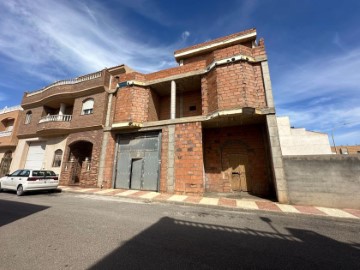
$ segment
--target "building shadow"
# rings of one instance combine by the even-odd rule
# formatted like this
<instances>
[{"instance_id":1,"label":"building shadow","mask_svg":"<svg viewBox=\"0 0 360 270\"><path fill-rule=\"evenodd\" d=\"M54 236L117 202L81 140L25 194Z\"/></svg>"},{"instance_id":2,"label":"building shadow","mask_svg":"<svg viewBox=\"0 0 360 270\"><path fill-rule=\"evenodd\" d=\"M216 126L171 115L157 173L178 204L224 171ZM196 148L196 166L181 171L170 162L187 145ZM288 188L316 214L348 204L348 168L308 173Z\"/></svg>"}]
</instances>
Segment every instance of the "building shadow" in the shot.
<instances>
[{"instance_id":1,"label":"building shadow","mask_svg":"<svg viewBox=\"0 0 360 270\"><path fill-rule=\"evenodd\" d=\"M237 228L192 222L168 218L163 218L155 224L125 243L88 269L357 269L360 264L360 254L359 245L342 243L311 231L292 228L287 228L288 233L284 234L272 229L272 232L254 230L250 228L241 229ZM270 218L261 219L271 226Z\"/></svg>"},{"instance_id":2,"label":"building shadow","mask_svg":"<svg viewBox=\"0 0 360 270\"><path fill-rule=\"evenodd\" d=\"M0 227L15 221L44 210L49 208L48 206L36 205L27 203L10 201L4 200L0 200Z\"/></svg>"}]
</instances>

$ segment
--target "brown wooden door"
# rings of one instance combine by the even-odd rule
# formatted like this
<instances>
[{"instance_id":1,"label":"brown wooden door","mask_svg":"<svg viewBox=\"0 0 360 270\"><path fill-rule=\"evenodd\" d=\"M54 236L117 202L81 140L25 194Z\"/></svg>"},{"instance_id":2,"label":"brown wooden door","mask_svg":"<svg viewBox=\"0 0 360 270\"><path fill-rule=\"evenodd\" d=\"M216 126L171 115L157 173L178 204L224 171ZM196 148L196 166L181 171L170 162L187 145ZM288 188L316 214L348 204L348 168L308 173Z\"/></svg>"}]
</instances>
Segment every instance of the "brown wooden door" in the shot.
<instances>
[{"instance_id":1,"label":"brown wooden door","mask_svg":"<svg viewBox=\"0 0 360 270\"><path fill-rule=\"evenodd\" d=\"M247 160L246 156L242 155L234 154L233 155L229 155L229 167L231 180L231 189L234 191L249 191L248 189L248 185L247 181L248 181L246 174L247 164Z\"/></svg>"}]
</instances>

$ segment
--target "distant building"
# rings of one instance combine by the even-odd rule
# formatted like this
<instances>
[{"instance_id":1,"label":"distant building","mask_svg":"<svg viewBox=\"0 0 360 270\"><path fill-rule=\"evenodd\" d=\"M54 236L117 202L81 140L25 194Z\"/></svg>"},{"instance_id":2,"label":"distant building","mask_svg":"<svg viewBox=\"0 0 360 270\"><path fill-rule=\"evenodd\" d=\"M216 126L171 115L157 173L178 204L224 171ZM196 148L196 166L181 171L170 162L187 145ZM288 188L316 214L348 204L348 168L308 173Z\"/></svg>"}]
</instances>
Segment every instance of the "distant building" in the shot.
<instances>
[{"instance_id":1,"label":"distant building","mask_svg":"<svg viewBox=\"0 0 360 270\"><path fill-rule=\"evenodd\" d=\"M360 154L360 145L345 145L347 146L342 145L341 146L331 147L332 151L334 154L351 155L356 154Z\"/></svg>"},{"instance_id":2,"label":"distant building","mask_svg":"<svg viewBox=\"0 0 360 270\"><path fill-rule=\"evenodd\" d=\"M291 128L290 123L289 117L277 117L278 128L281 148L283 156L292 155L311 155L332 154L331 148L327 134L318 132L308 131L303 128Z\"/></svg>"}]
</instances>

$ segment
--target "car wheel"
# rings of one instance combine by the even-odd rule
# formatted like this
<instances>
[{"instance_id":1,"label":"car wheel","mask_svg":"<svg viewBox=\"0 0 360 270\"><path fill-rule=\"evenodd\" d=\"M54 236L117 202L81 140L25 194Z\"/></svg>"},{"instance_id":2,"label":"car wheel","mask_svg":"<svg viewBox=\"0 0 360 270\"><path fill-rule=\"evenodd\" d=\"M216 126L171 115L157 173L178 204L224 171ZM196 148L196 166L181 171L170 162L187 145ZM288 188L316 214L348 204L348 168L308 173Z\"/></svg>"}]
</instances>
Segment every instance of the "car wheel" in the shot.
<instances>
[{"instance_id":1,"label":"car wheel","mask_svg":"<svg viewBox=\"0 0 360 270\"><path fill-rule=\"evenodd\" d=\"M17 194L18 196L22 196L24 194L23 187L22 185L19 185L17 189Z\"/></svg>"}]
</instances>

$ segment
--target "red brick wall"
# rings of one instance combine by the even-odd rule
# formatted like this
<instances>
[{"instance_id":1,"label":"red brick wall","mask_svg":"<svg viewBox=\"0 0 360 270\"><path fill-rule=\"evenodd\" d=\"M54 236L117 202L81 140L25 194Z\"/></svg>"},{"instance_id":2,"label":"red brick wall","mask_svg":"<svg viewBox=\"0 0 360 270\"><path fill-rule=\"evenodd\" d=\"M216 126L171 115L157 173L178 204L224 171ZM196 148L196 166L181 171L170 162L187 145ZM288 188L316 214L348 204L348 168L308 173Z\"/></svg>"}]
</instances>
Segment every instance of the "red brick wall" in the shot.
<instances>
[{"instance_id":1,"label":"red brick wall","mask_svg":"<svg viewBox=\"0 0 360 270\"><path fill-rule=\"evenodd\" d=\"M248 187L252 194L268 196L271 190L271 181L270 164L266 146L264 140L265 135L265 130L264 126L258 125L247 125L249 126L229 127L220 129L216 128L203 130L205 172L206 178L206 190L209 192L231 192L230 177L227 170L228 166L227 158L229 154L234 154L241 153L247 155L248 163L247 173Z\"/></svg>"},{"instance_id":2,"label":"red brick wall","mask_svg":"<svg viewBox=\"0 0 360 270\"><path fill-rule=\"evenodd\" d=\"M71 128L79 128L96 126L103 125L105 121L108 94L105 92L95 94L86 96L75 99L74 104L71 123ZM88 115L82 115L82 110L83 102L90 98L94 99L94 104L93 113Z\"/></svg>"},{"instance_id":3,"label":"red brick wall","mask_svg":"<svg viewBox=\"0 0 360 270\"><path fill-rule=\"evenodd\" d=\"M200 122L193 122L195 123L178 124L175 128L175 193L180 194L200 194L204 192L203 179L203 162L202 139L202 130Z\"/></svg>"},{"instance_id":4,"label":"red brick wall","mask_svg":"<svg viewBox=\"0 0 360 270\"><path fill-rule=\"evenodd\" d=\"M160 98L157 93L153 90L149 89L149 95L148 114L148 121L157 121L159 120L160 110Z\"/></svg>"},{"instance_id":5,"label":"red brick wall","mask_svg":"<svg viewBox=\"0 0 360 270\"><path fill-rule=\"evenodd\" d=\"M217 83L217 73L216 69L211 71L202 77L201 81L202 89L202 114L205 115L214 111L218 110L218 104Z\"/></svg>"},{"instance_id":6,"label":"red brick wall","mask_svg":"<svg viewBox=\"0 0 360 270\"><path fill-rule=\"evenodd\" d=\"M114 118L114 122L132 121L135 122L143 122L148 121L149 113L149 108L150 90L146 88L135 86L126 87L119 89L116 96L116 100ZM157 108L154 103L152 109ZM151 117L155 117L154 111Z\"/></svg>"}]
</instances>

